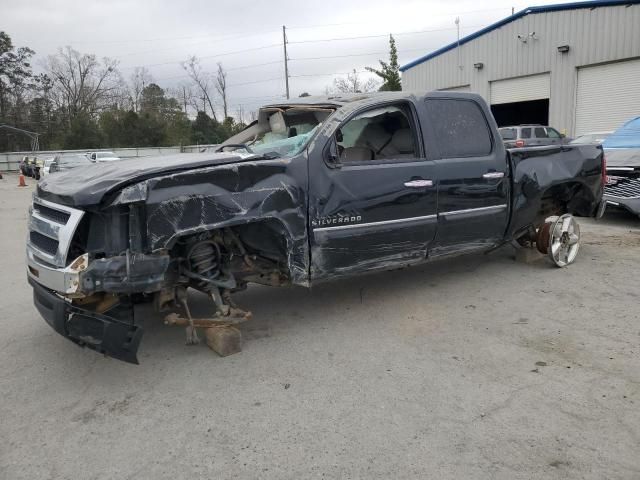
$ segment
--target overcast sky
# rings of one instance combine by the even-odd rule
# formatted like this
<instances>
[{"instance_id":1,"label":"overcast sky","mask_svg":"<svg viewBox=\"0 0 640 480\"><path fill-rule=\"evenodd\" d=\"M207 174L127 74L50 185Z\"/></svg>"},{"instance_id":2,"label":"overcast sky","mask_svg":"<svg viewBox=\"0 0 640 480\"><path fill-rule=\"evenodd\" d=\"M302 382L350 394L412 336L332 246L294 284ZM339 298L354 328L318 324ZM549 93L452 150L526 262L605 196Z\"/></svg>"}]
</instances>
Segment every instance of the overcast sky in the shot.
<instances>
[{"instance_id":1,"label":"overcast sky","mask_svg":"<svg viewBox=\"0 0 640 480\"><path fill-rule=\"evenodd\" d=\"M363 70L365 66L377 66L377 58L387 59L388 34L393 33L396 39L401 65L456 40L455 18L460 17L461 37L511 14L512 6L517 11L532 5L561 2L543 0L536 2L497 0L490 3L470 0L329 0L309 2L289 0L258 1L172 0L127 1L123 0L0 0L0 29L9 33L16 46L28 46L36 51L36 65L59 48L69 45L81 52L118 59L123 78L129 78L135 66L146 66L160 87L172 87L186 81L180 62L192 55L200 57L205 68L213 72L220 61L228 72L229 95L234 111L240 103L248 110L285 93L282 42L282 25L287 25L291 96L304 92L321 95L337 75L354 69ZM326 41L327 39L369 36L369 38Z\"/></svg>"}]
</instances>

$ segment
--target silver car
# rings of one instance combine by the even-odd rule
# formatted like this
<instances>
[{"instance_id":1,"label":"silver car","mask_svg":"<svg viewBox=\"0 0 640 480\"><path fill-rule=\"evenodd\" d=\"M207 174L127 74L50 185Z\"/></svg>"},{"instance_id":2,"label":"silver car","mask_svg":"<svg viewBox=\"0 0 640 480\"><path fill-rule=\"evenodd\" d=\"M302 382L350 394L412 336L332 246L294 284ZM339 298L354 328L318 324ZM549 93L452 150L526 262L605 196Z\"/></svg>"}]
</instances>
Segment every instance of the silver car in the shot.
<instances>
[{"instance_id":1,"label":"silver car","mask_svg":"<svg viewBox=\"0 0 640 480\"><path fill-rule=\"evenodd\" d=\"M499 132L507 148L513 148L550 145L560 145L568 143L568 139L554 128L536 124L524 125L503 127L499 128Z\"/></svg>"}]
</instances>

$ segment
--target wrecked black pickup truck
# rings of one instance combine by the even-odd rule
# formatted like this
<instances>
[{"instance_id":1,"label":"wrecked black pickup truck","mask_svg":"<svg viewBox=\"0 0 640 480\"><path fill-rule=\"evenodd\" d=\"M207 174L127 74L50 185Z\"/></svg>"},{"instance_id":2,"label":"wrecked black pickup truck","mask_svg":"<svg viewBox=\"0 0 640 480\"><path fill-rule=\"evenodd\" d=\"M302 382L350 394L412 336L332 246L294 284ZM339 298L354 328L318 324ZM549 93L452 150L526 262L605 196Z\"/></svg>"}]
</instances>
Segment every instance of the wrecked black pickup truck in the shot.
<instances>
[{"instance_id":1,"label":"wrecked black pickup truck","mask_svg":"<svg viewBox=\"0 0 640 480\"><path fill-rule=\"evenodd\" d=\"M47 177L39 183L31 208L27 252L28 277L38 311L56 331L80 345L134 364L143 329L133 317L133 305L152 300L159 311L174 310L164 322L187 327L187 343L197 343L197 329L213 332L212 349L217 337L251 316L234 303L232 294L252 283L274 286L299 285L308 287L317 282L366 272L399 268L446 256L489 251L511 242L538 248L561 266L572 263L579 246L579 228L572 215L594 217L603 214L603 156L601 147L588 145L536 147L505 150L487 104L478 95L437 92L424 95L396 92L290 100L261 108L256 121L217 148L199 153L135 159L94 165ZM212 318L193 319L188 308L186 289L190 287L206 293L212 300Z\"/></svg>"}]
</instances>

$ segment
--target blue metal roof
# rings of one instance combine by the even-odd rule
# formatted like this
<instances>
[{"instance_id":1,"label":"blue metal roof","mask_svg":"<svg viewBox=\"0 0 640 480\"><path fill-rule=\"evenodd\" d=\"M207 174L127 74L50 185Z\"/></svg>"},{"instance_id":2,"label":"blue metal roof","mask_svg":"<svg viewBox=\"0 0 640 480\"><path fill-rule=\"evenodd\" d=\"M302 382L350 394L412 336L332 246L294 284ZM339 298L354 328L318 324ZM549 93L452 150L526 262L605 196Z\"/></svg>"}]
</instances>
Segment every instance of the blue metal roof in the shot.
<instances>
[{"instance_id":1,"label":"blue metal roof","mask_svg":"<svg viewBox=\"0 0 640 480\"><path fill-rule=\"evenodd\" d=\"M525 16L529 14L541 13L558 11L576 9L626 5L639 4L640 0L594 0L533 7L526 8L516 13L459 40L459 44L457 41L443 47L429 54L400 67L400 71L404 71L453 49L460 45L467 43L487 33Z\"/></svg>"}]
</instances>

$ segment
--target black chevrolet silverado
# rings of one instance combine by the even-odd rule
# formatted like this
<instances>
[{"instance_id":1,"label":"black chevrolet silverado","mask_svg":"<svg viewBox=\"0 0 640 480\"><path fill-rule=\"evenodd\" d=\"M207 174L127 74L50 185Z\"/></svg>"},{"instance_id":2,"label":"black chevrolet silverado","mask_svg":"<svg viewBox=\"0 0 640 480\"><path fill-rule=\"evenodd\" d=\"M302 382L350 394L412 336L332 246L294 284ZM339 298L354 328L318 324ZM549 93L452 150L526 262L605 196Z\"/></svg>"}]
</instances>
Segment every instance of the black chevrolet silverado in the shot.
<instances>
[{"instance_id":1,"label":"black chevrolet silverado","mask_svg":"<svg viewBox=\"0 0 640 480\"><path fill-rule=\"evenodd\" d=\"M561 266L572 263L579 247L579 228L573 216L599 217L603 210L603 149L593 145L535 147L506 150L487 104L477 95L440 92L425 94L398 92L294 99L261 108L256 121L217 148L198 153L135 159L94 165L45 177L39 184L31 205L26 268L38 311L56 331L80 345L134 364L143 329L133 317L133 305L151 300L159 311L179 308L184 317L172 312L164 322L187 327L187 343L197 343L197 327L219 332L251 317L234 303L232 294L250 284L310 286L320 281L372 271L398 268L445 256L489 251L508 243L535 246ZM189 312L186 289L190 287L210 295L215 313L208 319L193 319Z\"/></svg>"}]
</instances>

